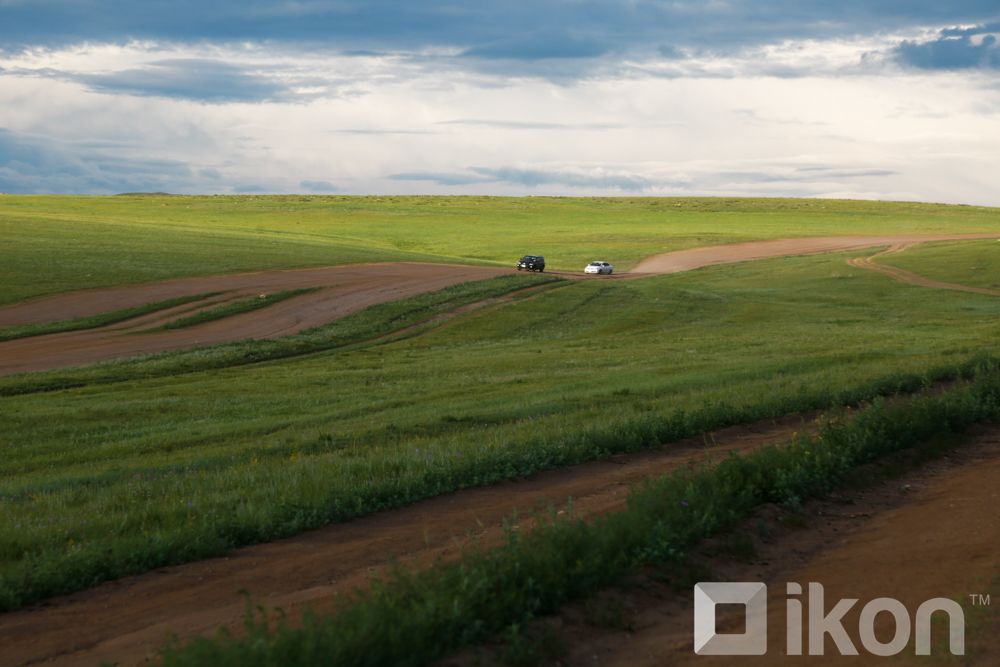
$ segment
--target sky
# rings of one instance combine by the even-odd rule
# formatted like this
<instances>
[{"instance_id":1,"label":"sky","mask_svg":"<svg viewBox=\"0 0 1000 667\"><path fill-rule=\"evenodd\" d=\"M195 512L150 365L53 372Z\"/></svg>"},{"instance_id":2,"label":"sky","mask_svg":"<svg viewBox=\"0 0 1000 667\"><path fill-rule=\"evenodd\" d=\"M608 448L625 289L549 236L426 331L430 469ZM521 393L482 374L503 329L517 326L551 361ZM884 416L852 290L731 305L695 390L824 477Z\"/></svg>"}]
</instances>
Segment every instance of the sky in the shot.
<instances>
[{"instance_id":1,"label":"sky","mask_svg":"<svg viewBox=\"0 0 1000 667\"><path fill-rule=\"evenodd\" d=\"M113 194L118 192L671 196L784 196L927 201L1000 206L1000 0L508 0L490 3L473 0L0 0L0 192Z\"/></svg>"}]
</instances>

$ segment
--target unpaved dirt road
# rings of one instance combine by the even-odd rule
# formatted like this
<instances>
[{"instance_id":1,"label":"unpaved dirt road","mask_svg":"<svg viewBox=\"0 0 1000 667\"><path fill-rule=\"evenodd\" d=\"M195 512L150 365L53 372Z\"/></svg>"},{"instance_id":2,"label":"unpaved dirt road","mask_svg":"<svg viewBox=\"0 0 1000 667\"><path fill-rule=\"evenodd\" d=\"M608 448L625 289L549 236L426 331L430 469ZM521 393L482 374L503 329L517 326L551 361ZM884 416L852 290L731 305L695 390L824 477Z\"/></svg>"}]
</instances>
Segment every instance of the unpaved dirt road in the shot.
<instances>
[{"instance_id":1,"label":"unpaved dirt road","mask_svg":"<svg viewBox=\"0 0 1000 667\"><path fill-rule=\"evenodd\" d=\"M255 338L275 338L318 326L378 303L396 300L460 283L510 273L508 268L412 263L384 263L187 278L119 288L76 291L0 307L0 327L74 319L183 296L220 292L225 293L210 299L101 328L30 337L0 343L0 375L74 366L113 359ZM848 250L884 245L899 247L930 241L993 238L998 234L851 236L777 240L703 247L657 255L645 259L629 273L589 279L619 279L680 272L707 266L785 256ZM321 288L315 292L289 299L266 308L186 328L143 333L185 312L253 295L302 288ZM897 279L912 282L903 271L863 261L856 266L880 271ZM587 279L581 274L556 273L564 277ZM950 287L923 281L924 286Z\"/></svg>"},{"instance_id":2,"label":"unpaved dirt road","mask_svg":"<svg viewBox=\"0 0 1000 667\"><path fill-rule=\"evenodd\" d=\"M339 592L364 584L369 576L394 558L406 563L423 564L456 555L474 538L488 544L501 538L500 522L516 508L523 511L549 501L560 503L572 495L577 510L585 514L613 511L623 505L629 486L648 476L663 473L706 456L699 442L686 442L656 451L544 473L527 480L460 492L277 542L239 550L228 556L115 581L0 617L0 665L56 664L91 665L103 660L135 665L153 653L171 635L188 638L240 623L245 604L238 591L247 589L258 603L285 608L294 616L307 604L322 609ZM244 294L314 286L337 276L327 290L289 300L267 309L209 324L237 323L236 337L279 335L324 322L369 305L460 282L507 273L508 269L410 264L386 264L191 279L115 290L95 290L43 299L0 309L0 325L66 319L178 296L223 290ZM939 235L895 237L844 237L755 243L669 253L642 262L634 274L669 273L720 263L817 252L963 238L991 238L996 235ZM714 434L712 452L745 451L767 442L782 441L801 426L801 416L775 423L737 428ZM955 524L955 530L987 530L984 545L1000 546L992 524L981 527L968 511ZM929 521L915 514L907 529L921 536L919 525L949 524L953 518L931 512ZM105 329L120 332L151 326L166 316L162 313ZM974 470L990 479L963 480L1000 488L1000 464ZM978 494L964 508L996 507L996 497ZM878 562L896 547L872 543L871 557ZM842 569L845 574L869 568L867 563L855 561ZM903 557L885 566L903 572L907 564ZM208 325L177 331L202 336ZM0 361L8 359L5 346L21 341L0 344ZM246 276L268 276L266 283L247 281ZM969 554L952 558L956 568ZM39 347L34 354L55 354ZM963 498L955 485L947 490ZM926 557L942 557L927 548ZM59 334L35 339L55 339Z\"/></svg>"},{"instance_id":3,"label":"unpaved dirt road","mask_svg":"<svg viewBox=\"0 0 1000 667\"><path fill-rule=\"evenodd\" d=\"M989 295L1000 296L1000 290L995 289L971 286L935 280L895 267L875 262L878 258L901 252L915 244L909 243L892 244L888 249L867 257L855 258L848 260L849 265L874 271L882 274L901 282L923 287L935 289L943 289Z\"/></svg>"},{"instance_id":4,"label":"unpaved dirt road","mask_svg":"<svg viewBox=\"0 0 1000 667\"><path fill-rule=\"evenodd\" d=\"M687 584L682 592L646 579L611 592L633 626L630 632L586 623L580 604L563 609L558 620L570 651L560 662L568 667L602 665L621 667L676 665L736 666L807 665L884 665L888 667L919 664L972 665L988 667L1000 664L1000 610L996 601L1000 559L1000 425L977 426L969 442L944 458L869 489L839 492L824 500L810 503L803 510L804 521L791 524L773 521L777 508L767 508L740 528L756 542L756 555L735 559L719 548L722 542L706 545L692 556L710 571L711 581L759 581L768 585L768 640L766 656L697 656L693 650L693 594ZM896 657L878 657L865 650L859 632L860 610L867 602L880 597L897 598L913 614L922 602L940 596L966 603L966 657L951 659L943 626L936 630L932 647L937 658L915 658L913 641ZM786 656L786 586L788 582L800 583L805 591L810 581L824 585L826 614L842 599L859 599L842 623L859 655L841 657L831 639L826 639L824 656L809 656L808 633L803 640L804 656ZM717 623L721 632L742 632L742 609L720 612ZM891 615L881 614L875 620L875 635L881 643L890 641L895 630ZM991 594L991 606L973 609L968 596ZM442 667L471 665L470 653L442 661ZM804 622L808 626L808 599L801 596L806 614Z\"/></svg>"},{"instance_id":5,"label":"unpaved dirt road","mask_svg":"<svg viewBox=\"0 0 1000 667\"><path fill-rule=\"evenodd\" d=\"M821 237L771 240L695 248L652 256L641 261L630 273L665 274L687 271L712 265L741 262L786 256L803 255L852 250L885 245L913 244L936 241L986 239L1000 237L999 233L981 234L922 234Z\"/></svg>"},{"instance_id":6,"label":"unpaved dirt road","mask_svg":"<svg viewBox=\"0 0 1000 667\"><path fill-rule=\"evenodd\" d=\"M336 595L366 584L370 576L395 558L403 564L431 564L436 558L452 558L473 541L488 545L502 540L502 522L516 510L523 518L536 509L563 504L572 496L575 511L585 516L622 508L631 485L652 475L662 474L689 464L786 440L815 414L809 414L721 430L704 437L682 441L660 449L541 473L528 479L457 492L272 543L235 550L231 555L117 580L80 593L49 600L26 610L0 615L0 665L95 665L104 660L126 665L137 664L156 652L172 634L184 639L211 633L221 626L239 628L245 608L241 588L251 593L255 603L282 608L293 617L307 604L321 611Z\"/></svg>"},{"instance_id":7,"label":"unpaved dirt road","mask_svg":"<svg viewBox=\"0 0 1000 667\"><path fill-rule=\"evenodd\" d=\"M72 319L178 297L224 291L224 295L100 328L29 337L0 342L0 375L86 364L112 359L255 338L273 338L293 334L337 319L374 304L402 299L464 282L485 279L511 272L507 269L459 265L404 263L384 263L181 279L147 285L67 293L0 308L0 327ZM264 308L186 328L145 332L194 309L256 295L300 288L320 288L316 291L294 297Z\"/></svg>"}]
</instances>

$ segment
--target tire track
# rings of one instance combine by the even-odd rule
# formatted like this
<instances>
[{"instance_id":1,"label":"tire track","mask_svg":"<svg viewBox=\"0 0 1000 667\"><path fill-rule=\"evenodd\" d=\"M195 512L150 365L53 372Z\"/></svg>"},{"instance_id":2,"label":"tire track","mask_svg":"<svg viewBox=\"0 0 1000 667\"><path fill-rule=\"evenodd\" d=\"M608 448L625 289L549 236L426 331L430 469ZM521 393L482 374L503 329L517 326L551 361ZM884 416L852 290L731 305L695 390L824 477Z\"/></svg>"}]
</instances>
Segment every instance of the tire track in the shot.
<instances>
[{"instance_id":1,"label":"tire track","mask_svg":"<svg viewBox=\"0 0 1000 667\"><path fill-rule=\"evenodd\" d=\"M631 486L649 477L789 440L796 432L811 429L816 413L805 413L722 429L651 450L543 472L529 478L455 492L269 543L237 549L228 555L127 577L0 616L0 665L93 665L103 661L124 665L145 664L172 635L184 640L211 634L222 626L238 632L247 606L241 590L249 591L255 603L283 610L293 620L308 607L323 612L341 596L368 584L371 577L397 563L415 567L428 566L441 559L454 559L469 547L497 545L504 539L504 522L516 513L520 518L515 530L530 528L532 513L573 500L573 512L584 518L623 509Z\"/></svg>"},{"instance_id":2,"label":"tire track","mask_svg":"<svg viewBox=\"0 0 1000 667\"><path fill-rule=\"evenodd\" d=\"M1000 296L1000 290L994 289L977 287L931 279L897 267L876 262L877 258L902 252L912 247L915 243L897 243L884 250L867 257L850 259L846 262L852 266L876 272L887 276L899 282L932 289L943 289L995 296Z\"/></svg>"},{"instance_id":3,"label":"tire track","mask_svg":"<svg viewBox=\"0 0 1000 667\"><path fill-rule=\"evenodd\" d=\"M82 365L107 360L257 338L275 338L323 325L374 304L397 300L467 281L485 279L513 272L511 268L413 263L383 263L196 277L125 287L71 292L0 307L0 327L72 319L172 298L208 292L224 292L229 300L265 292L304 288L320 288L315 292L288 299L269 307L186 328L134 336L128 334L135 324L160 321L166 313L150 314L145 321L128 321L107 327L45 335L0 342L0 375ZM643 260L629 273L598 277L556 272L560 277L596 280L635 279L692 270L709 266L787 256L815 254L886 245L903 247L929 241L998 238L1000 233L984 234L925 234L796 238L702 247L656 255ZM926 285L993 294L998 292L922 279L902 270L872 263L857 265L900 278L905 275Z\"/></svg>"}]
</instances>

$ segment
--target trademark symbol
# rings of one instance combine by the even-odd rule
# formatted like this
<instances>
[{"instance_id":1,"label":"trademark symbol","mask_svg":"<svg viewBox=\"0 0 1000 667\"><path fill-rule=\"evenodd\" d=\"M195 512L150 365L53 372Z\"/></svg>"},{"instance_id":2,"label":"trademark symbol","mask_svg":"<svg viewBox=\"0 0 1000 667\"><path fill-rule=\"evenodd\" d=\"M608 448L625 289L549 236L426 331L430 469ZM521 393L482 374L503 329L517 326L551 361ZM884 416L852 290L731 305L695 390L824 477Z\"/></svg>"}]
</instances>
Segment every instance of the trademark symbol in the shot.
<instances>
[{"instance_id":1,"label":"trademark symbol","mask_svg":"<svg viewBox=\"0 0 1000 667\"><path fill-rule=\"evenodd\" d=\"M991 599L989 594L984 595L982 594L969 594L969 598L972 606L976 607L991 606Z\"/></svg>"}]
</instances>

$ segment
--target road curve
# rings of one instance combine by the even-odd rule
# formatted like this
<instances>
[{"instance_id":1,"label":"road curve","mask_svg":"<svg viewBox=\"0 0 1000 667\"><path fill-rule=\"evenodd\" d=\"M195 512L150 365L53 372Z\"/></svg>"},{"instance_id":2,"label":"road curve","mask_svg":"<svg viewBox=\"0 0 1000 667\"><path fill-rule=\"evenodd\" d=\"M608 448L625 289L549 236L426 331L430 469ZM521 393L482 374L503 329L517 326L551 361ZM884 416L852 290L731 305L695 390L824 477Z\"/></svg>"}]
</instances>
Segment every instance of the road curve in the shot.
<instances>
[{"instance_id":1,"label":"road curve","mask_svg":"<svg viewBox=\"0 0 1000 667\"><path fill-rule=\"evenodd\" d=\"M922 287L936 289L943 289L996 296L1000 296L1000 290L996 289L972 286L936 280L919 275L898 267L877 263L878 258L904 251L913 245L912 243L892 245L887 249L873 255L865 257L853 258L847 261L850 265L880 273L900 282Z\"/></svg>"},{"instance_id":2,"label":"road curve","mask_svg":"<svg viewBox=\"0 0 1000 667\"><path fill-rule=\"evenodd\" d=\"M687 271L713 265L732 263L780 257L852 250L885 245L913 244L936 241L967 240L1000 238L1000 233L984 233L980 234L921 234L819 237L770 240L693 248L651 256L643 260L631 270L630 274L667 274Z\"/></svg>"},{"instance_id":3,"label":"road curve","mask_svg":"<svg viewBox=\"0 0 1000 667\"><path fill-rule=\"evenodd\" d=\"M30 337L0 342L0 376L5 375L93 363L101 361L249 339L278 338L324 324L375 304L397 300L467 281L486 279L511 272L510 268L428 263L375 263L292 270L278 270L204 277L192 277L141 285L70 292L0 307L0 327L66 320L133 307L177 297L219 292L224 294L201 302L201 306L258 294L303 288L319 288L314 292L289 299L265 308L187 328L150 332L143 332L199 305L188 305L100 328ZM633 279L692 270L708 266L787 256L812 254L883 246L901 247L931 241L997 238L999 233L985 234L922 234L796 238L701 247L655 255L645 259L628 273L602 277L556 272L559 276L577 279ZM899 279L906 272L870 263L858 263L858 267L876 270Z\"/></svg>"}]
</instances>

